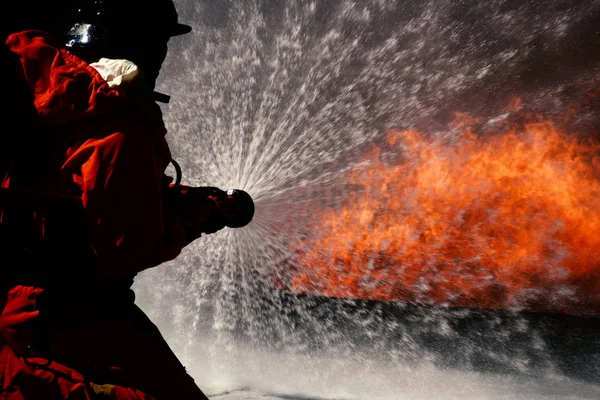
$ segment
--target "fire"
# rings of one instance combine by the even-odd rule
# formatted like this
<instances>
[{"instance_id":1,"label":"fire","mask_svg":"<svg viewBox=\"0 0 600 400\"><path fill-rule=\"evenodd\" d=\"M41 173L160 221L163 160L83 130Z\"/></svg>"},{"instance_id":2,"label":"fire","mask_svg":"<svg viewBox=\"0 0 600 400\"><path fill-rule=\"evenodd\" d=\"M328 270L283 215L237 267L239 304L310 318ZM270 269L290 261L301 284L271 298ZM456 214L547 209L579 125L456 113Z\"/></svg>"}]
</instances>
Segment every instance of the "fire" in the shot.
<instances>
[{"instance_id":1,"label":"fire","mask_svg":"<svg viewBox=\"0 0 600 400\"><path fill-rule=\"evenodd\" d=\"M398 300L486 308L514 308L539 311L600 314L600 143L593 140L577 138L562 131L551 121L506 125L501 132L475 132L473 128L479 121L462 114L452 126L452 135L427 136L415 130L389 133L387 140L388 151L381 147L374 147L361 165L347 176L347 201L341 209L324 211L313 237L301 243L296 250L301 266L290 283L295 291L323 295L381 300ZM390 152L398 158L395 162L386 161L384 155Z\"/></svg>"}]
</instances>

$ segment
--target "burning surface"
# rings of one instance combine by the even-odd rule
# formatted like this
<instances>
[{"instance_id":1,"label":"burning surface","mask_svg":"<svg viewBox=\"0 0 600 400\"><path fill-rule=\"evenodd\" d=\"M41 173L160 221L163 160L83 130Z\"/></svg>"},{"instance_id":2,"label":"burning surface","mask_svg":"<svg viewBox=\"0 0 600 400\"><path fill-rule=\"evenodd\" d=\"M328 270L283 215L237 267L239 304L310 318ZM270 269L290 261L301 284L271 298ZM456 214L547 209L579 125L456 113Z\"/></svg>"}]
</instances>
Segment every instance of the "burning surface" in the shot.
<instances>
[{"instance_id":1,"label":"burning surface","mask_svg":"<svg viewBox=\"0 0 600 400\"><path fill-rule=\"evenodd\" d=\"M374 146L361 165L347 175L347 201L341 209L323 211L314 236L297 245L299 268L290 282L294 290L302 293L381 300L397 300L473 307L518 309L600 315L600 142L570 135L551 121L545 120L524 123L514 116L520 103L514 102L512 111L497 120L482 121L459 114L445 135L424 133L413 130L389 133L386 146Z\"/></svg>"}]
</instances>

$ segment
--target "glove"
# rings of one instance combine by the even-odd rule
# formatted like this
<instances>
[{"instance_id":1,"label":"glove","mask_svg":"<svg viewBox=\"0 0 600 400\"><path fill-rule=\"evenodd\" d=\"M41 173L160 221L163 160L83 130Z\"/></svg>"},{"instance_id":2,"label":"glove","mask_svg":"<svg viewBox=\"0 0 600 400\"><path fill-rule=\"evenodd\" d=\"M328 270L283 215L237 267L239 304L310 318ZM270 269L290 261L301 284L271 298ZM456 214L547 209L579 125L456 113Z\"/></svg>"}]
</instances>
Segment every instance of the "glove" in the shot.
<instances>
[{"instance_id":1,"label":"glove","mask_svg":"<svg viewBox=\"0 0 600 400\"><path fill-rule=\"evenodd\" d=\"M170 184L164 192L163 203L164 207L174 208L181 220L184 228L185 240L186 245L198 238L203 234L210 234L218 231L225 227L225 219L220 209L218 199L223 199L227 196L225 192L217 188L211 187L191 187L183 185L174 185Z\"/></svg>"}]
</instances>

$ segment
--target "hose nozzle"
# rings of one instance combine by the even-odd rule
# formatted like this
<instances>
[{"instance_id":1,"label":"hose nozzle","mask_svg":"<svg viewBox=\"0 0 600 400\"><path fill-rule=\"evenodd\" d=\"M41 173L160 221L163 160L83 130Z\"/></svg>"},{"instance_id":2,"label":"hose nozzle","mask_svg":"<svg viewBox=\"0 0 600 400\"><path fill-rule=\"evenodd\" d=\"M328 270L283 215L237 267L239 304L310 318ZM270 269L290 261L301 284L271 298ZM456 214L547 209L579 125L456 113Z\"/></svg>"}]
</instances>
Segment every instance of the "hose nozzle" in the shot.
<instances>
[{"instance_id":1,"label":"hose nozzle","mask_svg":"<svg viewBox=\"0 0 600 400\"><path fill-rule=\"evenodd\" d=\"M227 191L227 198L221 204L221 209L225 217L226 222L225 225L231 228L239 228L247 225L253 218L255 209L253 200L247 192L239 189L232 189Z\"/></svg>"}]
</instances>

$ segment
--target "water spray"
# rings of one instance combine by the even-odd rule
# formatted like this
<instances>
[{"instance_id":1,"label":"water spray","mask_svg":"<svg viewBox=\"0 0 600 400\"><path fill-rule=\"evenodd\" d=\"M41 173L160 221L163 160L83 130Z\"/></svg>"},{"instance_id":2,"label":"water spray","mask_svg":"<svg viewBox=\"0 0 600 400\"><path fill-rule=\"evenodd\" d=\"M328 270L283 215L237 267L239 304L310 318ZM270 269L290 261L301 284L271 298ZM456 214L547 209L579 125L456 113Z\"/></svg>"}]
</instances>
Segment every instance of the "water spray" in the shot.
<instances>
[{"instance_id":1,"label":"water spray","mask_svg":"<svg viewBox=\"0 0 600 400\"><path fill-rule=\"evenodd\" d=\"M323 398L492 398L522 398L522 392L547 393L547 375L560 377L560 387L571 378L598 384L600 342L584 332L595 332L598 317L581 315L582 305L592 312L599 301L590 283L597 282L596 236L581 227L597 228L597 195L580 202L581 195L597 187L592 180L565 195L552 195L549 207L515 194L517 190L557 193L583 175L554 156L566 151L551 151L528 180L523 180L554 131L521 130L519 123L539 114L569 135L597 135L599 96L586 97L597 79L598 54L580 43L596 46L598 0L541 4L534 2L398 2L386 0L323 2L181 2L181 14L196 22L193 32L167 62L160 89L175 93L165 114L171 148L193 183L248 190L256 203L256 213L246 229L225 229L192 243L172 265L140 275L135 283L139 300L170 338L194 377L205 386L258 388L264 392ZM448 122L457 110L482 119L472 130L474 139ZM482 180L496 165L509 172L516 166L514 178ZM486 388L492 373L510 374L511 383ZM590 105L570 107L568 118L559 117L569 100L581 99L582 93ZM437 376L420 397L413 392L424 376ZM516 138L501 152L505 130L514 123ZM578 315L540 313L540 307L566 310ZM388 142L388 132L420 132ZM597 165L597 157L578 158L589 169ZM515 164L517 142L522 150L534 148ZM585 399L587 389L579 382L573 393ZM477 158L488 163L482 172L473 165ZM534 252L523 252L520 243L535 244ZM536 315L527 315L516 306L535 308ZM565 207L554 200L577 199ZM497 290L497 281L506 282L507 291ZM480 311L475 307L495 305L499 308ZM523 101L506 108L516 95ZM565 209L564 218L549 214ZM525 383L516 389L514 376ZM445 377L450 384L438 390Z\"/></svg>"}]
</instances>

